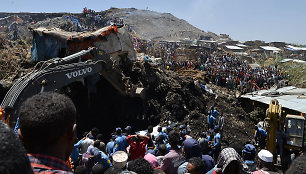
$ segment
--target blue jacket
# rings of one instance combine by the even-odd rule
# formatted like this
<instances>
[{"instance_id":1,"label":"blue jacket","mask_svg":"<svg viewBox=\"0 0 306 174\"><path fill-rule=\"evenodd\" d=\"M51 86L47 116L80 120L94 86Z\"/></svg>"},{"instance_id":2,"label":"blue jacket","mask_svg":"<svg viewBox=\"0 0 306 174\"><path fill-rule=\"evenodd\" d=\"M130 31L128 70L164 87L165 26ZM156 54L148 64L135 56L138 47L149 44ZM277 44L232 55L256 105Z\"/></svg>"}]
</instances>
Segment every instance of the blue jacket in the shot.
<instances>
[{"instance_id":1,"label":"blue jacket","mask_svg":"<svg viewBox=\"0 0 306 174\"><path fill-rule=\"evenodd\" d=\"M113 141L111 141L107 143L106 148L106 153L110 154L109 155L113 153L114 145L115 147L115 142Z\"/></svg>"},{"instance_id":2,"label":"blue jacket","mask_svg":"<svg viewBox=\"0 0 306 174\"><path fill-rule=\"evenodd\" d=\"M98 161L98 163L99 163L103 166L104 170L106 170L110 167L112 167L112 163L110 161L108 157L104 152L100 151L99 151L101 155L101 157Z\"/></svg>"},{"instance_id":3,"label":"blue jacket","mask_svg":"<svg viewBox=\"0 0 306 174\"><path fill-rule=\"evenodd\" d=\"M262 128L258 128L258 130L257 130L255 135L255 139L258 138L260 138L260 140L265 140L266 136L267 136L267 132L263 129Z\"/></svg>"},{"instance_id":4,"label":"blue jacket","mask_svg":"<svg viewBox=\"0 0 306 174\"><path fill-rule=\"evenodd\" d=\"M129 145L126 139L126 136L125 136L121 134L120 136L119 134L115 140L115 146L113 150L113 154L114 153L118 151L125 151L126 149Z\"/></svg>"},{"instance_id":5,"label":"blue jacket","mask_svg":"<svg viewBox=\"0 0 306 174\"><path fill-rule=\"evenodd\" d=\"M216 110L213 110L211 114L213 117L217 117L219 114L220 113Z\"/></svg>"},{"instance_id":6,"label":"blue jacket","mask_svg":"<svg viewBox=\"0 0 306 174\"><path fill-rule=\"evenodd\" d=\"M75 144L74 145L71 155L70 154L71 159L74 163L78 161L78 158L80 154L79 153L79 148L83 140L82 138L81 140L80 140Z\"/></svg>"},{"instance_id":7,"label":"blue jacket","mask_svg":"<svg viewBox=\"0 0 306 174\"><path fill-rule=\"evenodd\" d=\"M164 139L164 140L168 139L168 135L167 134L163 132L159 132L157 136L157 138L161 135L163 135Z\"/></svg>"},{"instance_id":8,"label":"blue jacket","mask_svg":"<svg viewBox=\"0 0 306 174\"><path fill-rule=\"evenodd\" d=\"M207 122L210 126L210 124L214 124L216 122L216 118L214 116L210 115L207 117Z\"/></svg>"},{"instance_id":9,"label":"blue jacket","mask_svg":"<svg viewBox=\"0 0 306 174\"><path fill-rule=\"evenodd\" d=\"M221 147L221 135L222 134L218 133L214 136L214 146L217 147Z\"/></svg>"}]
</instances>

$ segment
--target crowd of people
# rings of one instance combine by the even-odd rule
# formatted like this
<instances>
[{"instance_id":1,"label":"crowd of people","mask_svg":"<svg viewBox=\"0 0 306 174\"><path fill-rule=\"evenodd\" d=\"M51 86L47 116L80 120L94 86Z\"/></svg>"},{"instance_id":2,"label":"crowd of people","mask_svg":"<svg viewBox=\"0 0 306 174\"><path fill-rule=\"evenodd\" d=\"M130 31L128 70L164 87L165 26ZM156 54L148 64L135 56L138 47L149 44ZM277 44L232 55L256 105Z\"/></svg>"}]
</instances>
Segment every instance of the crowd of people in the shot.
<instances>
[{"instance_id":1,"label":"crowd of people","mask_svg":"<svg viewBox=\"0 0 306 174\"><path fill-rule=\"evenodd\" d=\"M117 128L108 142L103 142L103 137L98 128L93 128L89 133L85 132L83 138L77 141L76 126L76 109L71 99L61 94L53 92L48 92L35 95L27 100L21 105L19 121L18 138L14 132L4 123L0 121L1 146L0 151L0 173L60 173L95 174L104 173L108 174L117 173L127 173L150 174L156 173L177 174L182 174L186 173L199 174L206 173L210 174L247 173L274 173L272 164L273 160L273 154L266 150L261 150L257 155L255 146L247 143L242 151L229 147L223 148L221 146L223 124L209 123L209 129L201 134L201 137L190 137L191 130L189 124L183 125L172 124L163 129L162 127L158 127L157 132L153 132L153 127L149 126L144 135L134 134L131 127L127 126L125 129ZM220 120L222 116L213 106L210 112L211 116L216 117Z\"/></svg>"},{"instance_id":2,"label":"crowd of people","mask_svg":"<svg viewBox=\"0 0 306 174\"><path fill-rule=\"evenodd\" d=\"M284 80L283 74L280 69L276 66L272 67L253 67L249 64L241 60L237 57L229 54L221 53L216 51L209 55L207 52L201 52L199 60L191 61L193 60L179 61L165 61L164 66L167 69L178 67L183 67L186 69L192 69L204 72L209 81L216 85L226 87L231 90L237 90L243 93L246 93L264 89L268 89L275 84L277 85L281 82L282 85L284 85Z\"/></svg>"}]
</instances>

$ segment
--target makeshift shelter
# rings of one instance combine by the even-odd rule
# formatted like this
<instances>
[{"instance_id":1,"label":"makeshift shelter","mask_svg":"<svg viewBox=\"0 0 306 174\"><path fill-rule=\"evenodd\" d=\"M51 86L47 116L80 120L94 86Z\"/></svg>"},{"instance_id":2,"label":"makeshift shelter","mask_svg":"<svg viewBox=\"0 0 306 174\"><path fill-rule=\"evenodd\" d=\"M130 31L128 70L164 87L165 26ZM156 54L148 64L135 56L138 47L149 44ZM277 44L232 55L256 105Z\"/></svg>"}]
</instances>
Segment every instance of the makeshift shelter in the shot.
<instances>
[{"instance_id":1,"label":"makeshift shelter","mask_svg":"<svg viewBox=\"0 0 306 174\"><path fill-rule=\"evenodd\" d=\"M306 47L298 47L290 45L286 45L285 49L286 49L292 54L296 54L300 55L298 57L302 59L306 60Z\"/></svg>"},{"instance_id":2,"label":"makeshift shelter","mask_svg":"<svg viewBox=\"0 0 306 174\"><path fill-rule=\"evenodd\" d=\"M243 44L235 44L239 47L244 48L248 48L248 46Z\"/></svg>"},{"instance_id":3,"label":"makeshift shelter","mask_svg":"<svg viewBox=\"0 0 306 174\"><path fill-rule=\"evenodd\" d=\"M229 45L225 45L224 47L226 50L234 52L234 53L243 52L243 48L236 46Z\"/></svg>"},{"instance_id":4,"label":"makeshift shelter","mask_svg":"<svg viewBox=\"0 0 306 174\"><path fill-rule=\"evenodd\" d=\"M306 51L306 47L297 47L290 45L286 45L286 47L285 48L291 51Z\"/></svg>"},{"instance_id":5,"label":"makeshift shelter","mask_svg":"<svg viewBox=\"0 0 306 174\"><path fill-rule=\"evenodd\" d=\"M270 46L260 46L261 49L265 51L266 54L270 55L274 53L278 53L282 50L276 47Z\"/></svg>"},{"instance_id":6,"label":"makeshift shelter","mask_svg":"<svg viewBox=\"0 0 306 174\"><path fill-rule=\"evenodd\" d=\"M31 61L42 61L57 57L63 57L94 46L105 51L107 53L116 57L115 55L122 54L126 54L129 59L134 60L136 59L136 54L133 47L129 34L125 28L118 28L115 26L110 26L99 29L93 32L68 32L55 28L50 29L44 28L38 28L33 30L33 46L31 50Z\"/></svg>"}]
</instances>

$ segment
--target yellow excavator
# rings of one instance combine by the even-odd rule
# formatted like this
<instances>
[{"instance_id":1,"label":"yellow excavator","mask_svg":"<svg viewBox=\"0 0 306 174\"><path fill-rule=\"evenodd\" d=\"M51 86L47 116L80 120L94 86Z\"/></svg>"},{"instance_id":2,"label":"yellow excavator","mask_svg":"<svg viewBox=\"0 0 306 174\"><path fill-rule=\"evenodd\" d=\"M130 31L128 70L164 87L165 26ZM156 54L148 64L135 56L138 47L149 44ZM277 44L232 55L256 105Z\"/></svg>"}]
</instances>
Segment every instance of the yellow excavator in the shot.
<instances>
[{"instance_id":1,"label":"yellow excavator","mask_svg":"<svg viewBox=\"0 0 306 174\"><path fill-rule=\"evenodd\" d=\"M277 136L278 131L280 132L284 132L285 136L285 141L282 146L278 146L285 148L282 150L291 150L297 152L299 152L303 150L305 142L305 134L306 136L305 127L305 117L303 113L300 115L295 115L287 114L286 116L283 114L282 107L276 99L272 99L270 103L268 110L267 108L265 123L264 128L267 132L267 137L266 141L267 141L266 149L272 153L274 157L274 162L276 162Z\"/></svg>"}]
</instances>

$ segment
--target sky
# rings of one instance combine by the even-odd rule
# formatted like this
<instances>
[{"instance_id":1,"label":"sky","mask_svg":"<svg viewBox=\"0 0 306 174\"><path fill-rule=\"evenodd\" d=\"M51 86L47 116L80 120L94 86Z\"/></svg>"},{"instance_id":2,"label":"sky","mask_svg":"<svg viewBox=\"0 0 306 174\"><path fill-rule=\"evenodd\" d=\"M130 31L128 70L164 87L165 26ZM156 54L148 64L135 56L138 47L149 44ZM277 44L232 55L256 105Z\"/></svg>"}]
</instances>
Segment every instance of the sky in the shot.
<instances>
[{"instance_id":1,"label":"sky","mask_svg":"<svg viewBox=\"0 0 306 174\"><path fill-rule=\"evenodd\" d=\"M306 45L306 0L38 0L1 0L0 12L63 12L80 13L84 7L98 11L106 10L111 7L124 8L129 8L146 9L164 13L170 13L179 18L187 21L191 24L200 29L206 31L210 31L219 34L229 34L232 39L241 41L254 40L263 40L267 42L276 41L284 41L289 43Z\"/></svg>"}]
</instances>

